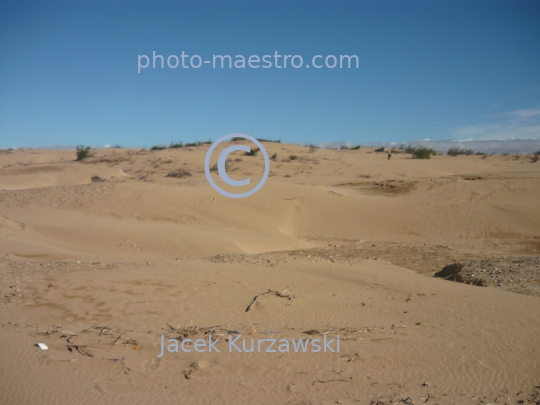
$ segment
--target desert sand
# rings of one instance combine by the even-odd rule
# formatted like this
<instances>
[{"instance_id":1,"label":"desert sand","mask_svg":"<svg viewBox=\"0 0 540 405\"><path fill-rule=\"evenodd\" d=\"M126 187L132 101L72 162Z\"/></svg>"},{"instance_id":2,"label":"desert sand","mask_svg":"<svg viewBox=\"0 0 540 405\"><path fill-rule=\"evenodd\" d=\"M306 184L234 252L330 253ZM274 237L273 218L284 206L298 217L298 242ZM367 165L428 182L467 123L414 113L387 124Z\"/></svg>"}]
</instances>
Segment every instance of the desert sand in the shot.
<instances>
[{"instance_id":1,"label":"desert sand","mask_svg":"<svg viewBox=\"0 0 540 405\"><path fill-rule=\"evenodd\" d=\"M206 181L203 163L209 145L152 151L143 149L102 149L80 162L72 150L0 150L0 404L381 404L537 404L540 400L540 166L526 156L436 156L419 161L404 153L391 156L364 148L357 150L326 150L269 142L263 144L272 158L269 178L262 189L249 198L231 199L218 194ZM227 339L335 339L340 336L340 352L265 352L229 352ZM230 157L227 170L231 178L259 181L264 167L263 155L246 156L238 152ZM220 352L195 352L193 341L209 335L221 340L215 345ZM161 336L192 349L161 355ZM43 351L34 344L45 343L49 348ZM216 182L226 188L214 172Z\"/></svg>"}]
</instances>

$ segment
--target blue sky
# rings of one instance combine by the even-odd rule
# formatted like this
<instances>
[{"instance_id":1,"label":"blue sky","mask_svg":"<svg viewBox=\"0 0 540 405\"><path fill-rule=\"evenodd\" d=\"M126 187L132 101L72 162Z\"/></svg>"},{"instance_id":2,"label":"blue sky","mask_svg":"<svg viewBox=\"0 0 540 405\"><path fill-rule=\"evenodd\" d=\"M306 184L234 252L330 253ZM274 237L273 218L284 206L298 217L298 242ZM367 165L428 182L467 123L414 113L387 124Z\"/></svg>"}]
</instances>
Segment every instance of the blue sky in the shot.
<instances>
[{"instance_id":1,"label":"blue sky","mask_svg":"<svg viewBox=\"0 0 540 405\"><path fill-rule=\"evenodd\" d=\"M540 138L540 1L346 1L179 1L147 2L110 1L40 2L0 1L0 148L86 144L96 146L113 145L144 147L176 141L214 140L223 135L236 132L294 143L349 142L360 144L416 140ZM280 54L301 55L306 66L314 55L358 55L359 68L213 69L207 64L198 69L147 68L137 72L138 55L152 55L153 50L165 57L184 53L211 60L213 54L250 55Z\"/></svg>"}]
</instances>

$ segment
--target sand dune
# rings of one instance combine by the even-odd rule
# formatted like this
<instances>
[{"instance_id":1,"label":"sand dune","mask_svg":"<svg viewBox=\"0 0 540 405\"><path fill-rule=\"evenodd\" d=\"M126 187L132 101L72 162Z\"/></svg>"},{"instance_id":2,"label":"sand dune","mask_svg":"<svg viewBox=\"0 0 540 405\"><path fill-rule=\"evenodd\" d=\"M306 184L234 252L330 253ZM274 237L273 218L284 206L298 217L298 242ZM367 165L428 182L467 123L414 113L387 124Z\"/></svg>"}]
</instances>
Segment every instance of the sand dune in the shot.
<instances>
[{"instance_id":1,"label":"sand dune","mask_svg":"<svg viewBox=\"0 0 540 405\"><path fill-rule=\"evenodd\" d=\"M270 177L261 191L246 199L229 199L212 190L205 177L203 163L208 146L154 151L135 149L99 149L93 157L76 163L74 151L19 150L0 153L0 209L1 349L0 404L113 403L117 404L204 403L250 404L405 403L471 404L537 402L540 383L540 299L540 165L525 157L438 156L416 161L406 154L395 154L391 160L370 150L322 150L276 143L264 143L272 159ZM227 340L239 335L247 339L341 339L340 353L229 353ZM218 336L220 353L161 353L161 335L180 342L210 335ZM263 172L263 157L235 154L227 164L230 177L258 182ZM474 284L479 272L488 288L432 277L449 264L464 262L461 280ZM254 297L270 289L285 295L265 294L246 312ZM48 345L46 352L33 345L39 341ZM222 188L229 187L212 174Z\"/></svg>"}]
</instances>

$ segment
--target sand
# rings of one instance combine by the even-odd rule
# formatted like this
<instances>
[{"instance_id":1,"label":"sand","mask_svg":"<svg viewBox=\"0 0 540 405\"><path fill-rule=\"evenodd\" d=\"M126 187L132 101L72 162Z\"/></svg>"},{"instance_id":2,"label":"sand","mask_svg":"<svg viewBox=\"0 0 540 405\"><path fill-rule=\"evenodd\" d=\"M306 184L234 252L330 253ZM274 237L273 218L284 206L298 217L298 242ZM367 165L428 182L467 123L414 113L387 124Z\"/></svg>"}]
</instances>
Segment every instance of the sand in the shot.
<instances>
[{"instance_id":1,"label":"sand","mask_svg":"<svg viewBox=\"0 0 540 405\"><path fill-rule=\"evenodd\" d=\"M0 404L296 404L536 404L540 399L540 167L527 156L435 156L428 160L411 160L411 155L394 153L391 160L371 150L326 150L276 143L263 143L272 159L270 175L262 190L245 199L228 199L209 187L202 163L209 145L155 151L136 149L103 149L81 161L75 161L75 151L17 150L0 152L0 393ZM258 181L263 174L263 156L244 156L238 152L227 163L230 178ZM326 352L265 352L271 342L323 339L334 342ZM262 352L229 352L231 341L262 342ZM207 339L212 334L219 352L195 352L195 339ZM178 343L180 351L161 354L163 341ZM217 184L228 188L213 171ZM45 342L47 351L34 345Z\"/></svg>"}]
</instances>

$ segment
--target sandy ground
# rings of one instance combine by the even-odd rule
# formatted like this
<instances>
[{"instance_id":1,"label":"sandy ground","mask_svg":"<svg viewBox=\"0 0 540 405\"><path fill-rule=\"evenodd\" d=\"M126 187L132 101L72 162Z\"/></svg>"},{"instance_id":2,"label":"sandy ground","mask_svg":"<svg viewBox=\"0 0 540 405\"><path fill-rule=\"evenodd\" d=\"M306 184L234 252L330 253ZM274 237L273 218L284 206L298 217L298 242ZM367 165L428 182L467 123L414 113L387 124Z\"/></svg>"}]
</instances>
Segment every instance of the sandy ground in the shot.
<instances>
[{"instance_id":1,"label":"sandy ground","mask_svg":"<svg viewBox=\"0 0 540 405\"><path fill-rule=\"evenodd\" d=\"M0 404L333 404L539 404L540 398L540 165L526 156L436 156L428 160L415 160L406 154L394 154L391 160L370 150L322 150L276 143L264 143L272 162L266 186L248 199L232 199L221 196L206 181L203 164L208 145L158 151L134 149L106 149L76 163L74 151L13 150L0 152ZM263 155L245 156L237 152L226 165L231 179L250 178L254 184L261 178L264 166ZM326 352L294 352L291 341L333 341ZM261 345L260 352L229 351L231 342L252 342ZM195 339L208 339L211 334L218 352L196 352ZM289 351L266 352L272 340L289 343ZM233 192L214 172L213 177L220 186ZM178 352L167 352L168 344L178 344ZM162 336L167 348L160 358ZM34 345L39 342L47 344L48 351Z\"/></svg>"}]
</instances>

